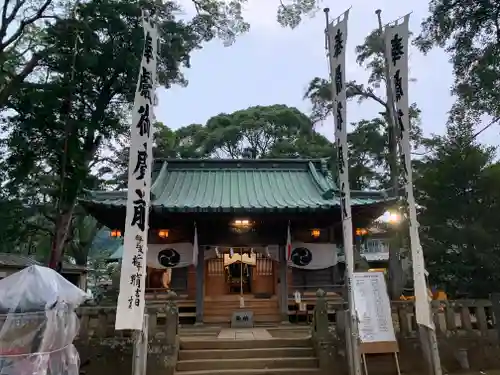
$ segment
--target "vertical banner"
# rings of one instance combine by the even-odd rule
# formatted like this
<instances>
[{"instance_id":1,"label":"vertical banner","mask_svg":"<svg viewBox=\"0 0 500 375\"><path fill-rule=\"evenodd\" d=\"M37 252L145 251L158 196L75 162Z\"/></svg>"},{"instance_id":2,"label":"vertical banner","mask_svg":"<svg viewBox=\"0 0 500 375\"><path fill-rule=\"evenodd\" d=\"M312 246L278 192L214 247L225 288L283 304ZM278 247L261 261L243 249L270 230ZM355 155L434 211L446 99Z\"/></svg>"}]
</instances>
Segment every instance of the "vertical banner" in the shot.
<instances>
[{"instance_id":1,"label":"vertical banner","mask_svg":"<svg viewBox=\"0 0 500 375\"><path fill-rule=\"evenodd\" d=\"M425 275L424 257L419 237L417 215L413 187L411 159L410 132L408 86L409 79L408 75L409 29L409 14L403 18L403 22L385 26L385 51L389 66L390 82L395 104L395 120L397 124L397 131L401 154L401 166L409 217L409 228L415 290L416 318L417 323L434 330L434 325L431 315Z\"/></svg>"},{"instance_id":2,"label":"vertical banner","mask_svg":"<svg viewBox=\"0 0 500 375\"><path fill-rule=\"evenodd\" d=\"M348 15L349 11L346 11L343 15L333 22L328 25L328 51L330 66L330 70L332 85L332 93L333 111L337 152L338 172L338 180L341 197L341 212L343 232L343 245L345 254L347 277L351 277L354 270L353 230L352 226L351 203L349 182L348 159L347 128L346 111L347 102L346 97L346 80L345 76L346 60L346 49Z\"/></svg>"},{"instance_id":3,"label":"vertical banner","mask_svg":"<svg viewBox=\"0 0 500 375\"><path fill-rule=\"evenodd\" d=\"M340 204L343 234L343 242L345 254L347 290L348 297L350 338L346 340L348 345L349 361L352 366L352 375L361 375L361 370L359 350L358 319L355 306L353 285L354 263L353 233L349 179L347 128L346 110L347 105L346 90L346 45L348 30L348 21L349 9L344 14L332 22L327 24L327 43L332 87L331 88L332 94L333 112L337 152L338 172L338 181L340 192Z\"/></svg>"},{"instance_id":4,"label":"vertical banner","mask_svg":"<svg viewBox=\"0 0 500 375\"><path fill-rule=\"evenodd\" d=\"M148 17L143 13L144 46L136 90L132 116L127 199L123 252L120 281L120 288L117 306L115 329L120 330L126 329L141 330L143 326L145 301L144 301L149 218L152 156L152 137L153 133L152 122L154 118L153 110L155 94L154 90L156 79L158 39L157 27L152 16Z\"/></svg>"}]
</instances>

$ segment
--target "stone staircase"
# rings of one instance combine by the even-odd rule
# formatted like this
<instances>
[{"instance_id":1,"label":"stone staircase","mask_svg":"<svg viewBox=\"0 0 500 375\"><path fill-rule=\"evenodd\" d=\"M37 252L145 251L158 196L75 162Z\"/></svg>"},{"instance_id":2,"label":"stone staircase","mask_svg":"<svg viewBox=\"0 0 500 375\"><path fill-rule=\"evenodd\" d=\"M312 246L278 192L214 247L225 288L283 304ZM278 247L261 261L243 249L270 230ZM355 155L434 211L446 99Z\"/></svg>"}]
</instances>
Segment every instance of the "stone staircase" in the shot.
<instances>
[{"instance_id":1,"label":"stone staircase","mask_svg":"<svg viewBox=\"0 0 500 375\"><path fill-rule=\"evenodd\" d=\"M318 361L314 354L310 338L279 338L256 340L201 339L193 340L187 338L181 341L176 371L176 375L285 375L289 374L306 375L319 375Z\"/></svg>"}]
</instances>

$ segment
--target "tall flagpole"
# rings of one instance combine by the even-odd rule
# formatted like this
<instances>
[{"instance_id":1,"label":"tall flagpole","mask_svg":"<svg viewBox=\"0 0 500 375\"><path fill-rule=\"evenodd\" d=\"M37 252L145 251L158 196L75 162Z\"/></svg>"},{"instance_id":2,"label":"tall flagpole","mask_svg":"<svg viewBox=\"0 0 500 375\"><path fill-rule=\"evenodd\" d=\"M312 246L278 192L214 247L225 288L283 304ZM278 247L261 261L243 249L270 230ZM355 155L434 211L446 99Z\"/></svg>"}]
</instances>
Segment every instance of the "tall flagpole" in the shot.
<instances>
[{"instance_id":1,"label":"tall flagpole","mask_svg":"<svg viewBox=\"0 0 500 375\"><path fill-rule=\"evenodd\" d=\"M395 106L395 124L398 128L399 142L401 153L401 162L402 176L406 199L406 208L409 219L409 231L412 260L415 295L416 320L418 325L423 349L429 363L429 367L433 375L442 375L438 348L425 275L426 274L423 253L418 231L419 224L417 218L417 213L413 187L411 157L409 107L408 91L409 81L408 73L409 31L409 14L404 17L402 22L395 21L390 25L386 26L384 34L385 50L385 55L388 66L387 83L389 87L388 92L392 100L389 104Z\"/></svg>"},{"instance_id":2,"label":"tall flagpole","mask_svg":"<svg viewBox=\"0 0 500 375\"><path fill-rule=\"evenodd\" d=\"M343 232L343 242L345 254L349 320L348 329L346 333L346 341L349 357L351 375L361 375L361 359L359 347L358 321L354 299L354 292L352 284L354 269L353 229L351 211L351 203L349 181L348 148L347 139L347 128L346 109L347 105L346 88L346 44L348 32L348 19L349 9L333 21L329 21L328 15L329 9L324 9L326 18L326 37L332 87L331 86L337 153L338 175L338 182L340 193L340 204Z\"/></svg>"}]
</instances>

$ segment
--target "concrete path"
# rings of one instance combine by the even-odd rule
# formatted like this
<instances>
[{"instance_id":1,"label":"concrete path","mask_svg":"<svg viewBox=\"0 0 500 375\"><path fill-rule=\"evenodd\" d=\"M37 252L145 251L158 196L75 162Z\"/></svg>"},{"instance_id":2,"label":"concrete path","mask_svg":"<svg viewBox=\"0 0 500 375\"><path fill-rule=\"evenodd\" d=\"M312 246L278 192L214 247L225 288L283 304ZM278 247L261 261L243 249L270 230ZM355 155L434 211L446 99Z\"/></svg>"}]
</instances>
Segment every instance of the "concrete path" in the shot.
<instances>
[{"instance_id":1,"label":"concrete path","mask_svg":"<svg viewBox=\"0 0 500 375\"><path fill-rule=\"evenodd\" d=\"M229 328L227 329L222 329L217 337L218 339L233 340L263 340L272 339L271 335L266 329L262 328L233 329Z\"/></svg>"}]
</instances>

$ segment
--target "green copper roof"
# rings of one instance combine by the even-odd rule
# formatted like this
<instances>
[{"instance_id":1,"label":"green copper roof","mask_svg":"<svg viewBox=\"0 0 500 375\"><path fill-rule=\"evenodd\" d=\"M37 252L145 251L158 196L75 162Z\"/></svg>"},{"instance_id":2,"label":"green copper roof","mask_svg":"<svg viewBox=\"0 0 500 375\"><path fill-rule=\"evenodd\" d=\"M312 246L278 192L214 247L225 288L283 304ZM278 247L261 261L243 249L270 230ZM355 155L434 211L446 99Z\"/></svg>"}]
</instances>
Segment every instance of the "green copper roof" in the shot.
<instances>
[{"instance_id":1,"label":"green copper roof","mask_svg":"<svg viewBox=\"0 0 500 375\"><path fill-rule=\"evenodd\" d=\"M339 206L339 192L330 175L325 160L267 160L263 159L223 160L201 160L177 160L155 161L154 181L151 191L153 209L171 212L263 212L313 211L329 209ZM87 205L126 206L126 192L101 192L91 191L81 202ZM385 194L378 192L352 192L352 205L375 204L386 200Z\"/></svg>"}]
</instances>

